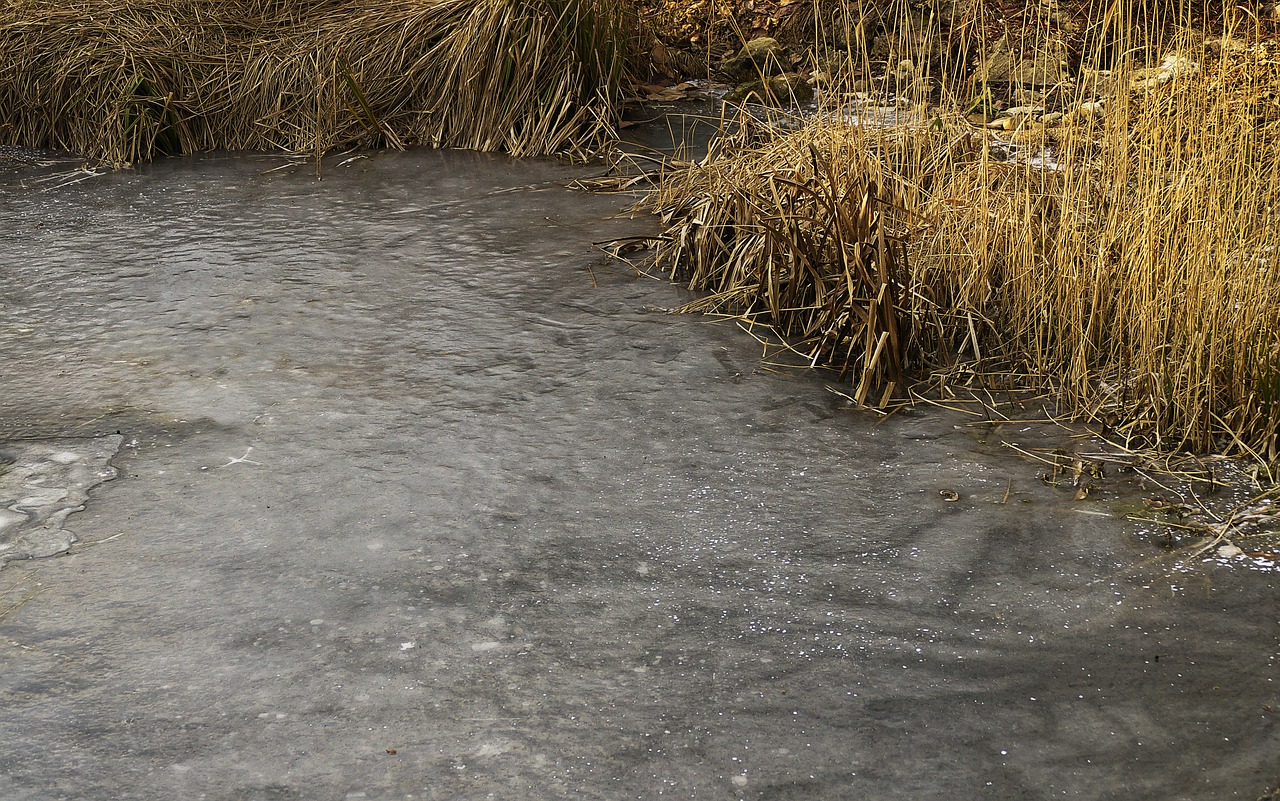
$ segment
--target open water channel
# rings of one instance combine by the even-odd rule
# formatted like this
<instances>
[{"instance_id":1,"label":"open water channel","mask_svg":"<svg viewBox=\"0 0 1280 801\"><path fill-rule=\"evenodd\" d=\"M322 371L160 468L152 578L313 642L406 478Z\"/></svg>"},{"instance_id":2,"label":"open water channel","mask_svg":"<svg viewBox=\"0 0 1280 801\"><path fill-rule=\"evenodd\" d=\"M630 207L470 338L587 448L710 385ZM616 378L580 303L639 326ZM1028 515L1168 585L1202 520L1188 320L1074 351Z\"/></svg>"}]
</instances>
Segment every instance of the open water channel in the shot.
<instances>
[{"instance_id":1,"label":"open water channel","mask_svg":"<svg viewBox=\"0 0 1280 801\"><path fill-rule=\"evenodd\" d=\"M604 259L591 242L648 231L649 221L614 217L626 200L565 190L566 166L453 152L408 152L329 161L323 174L253 155L166 161L61 187L0 175L0 398L7 557L65 550L59 557L10 561L0 573L0 800L21 801L336 799L1255 799L1280 778L1280 581L1266 572L1215 564L1180 572L1100 501L1077 502L1037 480L1035 466L996 444L1034 434L1014 426L980 437L970 419L923 408L882 420L848 408L817 373L764 370L757 344L731 324L661 312L687 299L681 290Z\"/></svg>"}]
</instances>

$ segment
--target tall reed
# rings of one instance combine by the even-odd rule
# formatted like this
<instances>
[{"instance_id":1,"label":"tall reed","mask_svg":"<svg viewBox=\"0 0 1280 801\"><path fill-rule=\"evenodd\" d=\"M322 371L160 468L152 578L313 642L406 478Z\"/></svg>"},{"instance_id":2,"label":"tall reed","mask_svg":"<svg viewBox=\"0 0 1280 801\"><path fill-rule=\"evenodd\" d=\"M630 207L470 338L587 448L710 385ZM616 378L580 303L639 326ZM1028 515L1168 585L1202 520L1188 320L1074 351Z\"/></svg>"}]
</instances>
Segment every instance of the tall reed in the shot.
<instances>
[{"instance_id":1,"label":"tall reed","mask_svg":"<svg viewBox=\"0 0 1280 801\"><path fill-rule=\"evenodd\" d=\"M658 261L712 294L698 305L760 317L779 326L815 362L839 367L860 387L898 380L883 365L901 365L916 381L933 374L992 375L1058 393L1064 408L1134 441L1167 449L1218 449L1276 460L1280 386L1280 43L1257 18L1241 13L1208 14L1198 5L1117 0L1081 9L1069 36L1026 3L1022 29L994 28L977 2L945 28L904 1L874 50L866 37L849 36L835 85L883 92L879 101L899 104L892 124L869 123L867 102L829 96L829 106L808 121L765 127L745 118L708 161L670 179L654 201L669 227ZM1012 118L1009 130L995 131L963 117L990 104L995 94L985 70L997 49L1023 50L1023 68L1071 72L1039 95L1010 86L1010 103L1027 94L1066 115ZM890 279L851 268L850 254L873 250L881 240L897 242ZM876 355L883 332L893 330L898 353ZM877 297L893 298L891 315L875 304ZM888 75L882 84L866 83L877 71Z\"/></svg>"}]
</instances>

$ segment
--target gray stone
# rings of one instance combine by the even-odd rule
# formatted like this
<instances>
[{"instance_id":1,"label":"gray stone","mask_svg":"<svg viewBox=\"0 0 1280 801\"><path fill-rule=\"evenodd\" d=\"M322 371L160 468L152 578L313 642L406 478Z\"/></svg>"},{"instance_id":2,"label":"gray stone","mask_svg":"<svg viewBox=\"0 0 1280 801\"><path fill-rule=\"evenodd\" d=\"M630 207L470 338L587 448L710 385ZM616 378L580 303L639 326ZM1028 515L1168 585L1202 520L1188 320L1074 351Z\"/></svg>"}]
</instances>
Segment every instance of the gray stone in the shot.
<instances>
[{"instance_id":1,"label":"gray stone","mask_svg":"<svg viewBox=\"0 0 1280 801\"><path fill-rule=\"evenodd\" d=\"M1037 44L1029 53L1022 55L1014 53L1009 39L1005 35L994 45L978 68L979 81L1029 86L1052 86L1063 82L1067 76L1067 53L1065 45L1061 41L1049 40Z\"/></svg>"},{"instance_id":2,"label":"gray stone","mask_svg":"<svg viewBox=\"0 0 1280 801\"><path fill-rule=\"evenodd\" d=\"M734 56L725 62L723 68L724 72L739 81L743 82L784 73L791 69L791 58L787 50L774 39L769 37L761 37L750 41Z\"/></svg>"},{"instance_id":3,"label":"gray stone","mask_svg":"<svg viewBox=\"0 0 1280 801\"><path fill-rule=\"evenodd\" d=\"M812 102L814 91L804 76L794 73L788 73L771 77L766 80L747 81L735 87L724 99L729 103L754 103L773 106L802 105Z\"/></svg>"}]
</instances>

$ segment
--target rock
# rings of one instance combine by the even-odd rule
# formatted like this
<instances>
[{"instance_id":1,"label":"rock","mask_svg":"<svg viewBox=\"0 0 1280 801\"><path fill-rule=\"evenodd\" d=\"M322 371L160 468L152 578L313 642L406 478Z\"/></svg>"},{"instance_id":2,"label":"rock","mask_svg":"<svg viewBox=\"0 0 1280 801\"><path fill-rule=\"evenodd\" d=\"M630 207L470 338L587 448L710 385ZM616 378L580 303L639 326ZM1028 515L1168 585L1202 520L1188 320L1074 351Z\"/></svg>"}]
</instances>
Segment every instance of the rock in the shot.
<instances>
[{"instance_id":1,"label":"rock","mask_svg":"<svg viewBox=\"0 0 1280 801\"><path fill-rule=\"evenodd\" d=\"M737 86L724 97L726 101L732 103L754 103L774 106L803 105L812 101L814 94L813 89L805 77L795 73L772 76L765 81L757 80L745 82Z\"/></svg>"},{"instance_id":2,"label":"rock","mask_svg":"<svg viewBox=\"0 0 1280 801\"><path fill-rule=\"evenodd\" d=\"M958 22L976 18L981 11L981 0L931 0L926 10L936 16L937 24L944 30L948 29Z\"/></svg>"},{"instance_id":3,"label":"rock","mask_svg":"<svg viewBox=\"0 0 1280 801\"><path fill-rule=\"evenodd\" d=\"M1094 129L1102 125L1105 119L1105 108L1102 100L1089 100L1077 104L1054 121L1054 125L1080 127Z\"/></svg>"},{"instance_id":4,"label":"rock","mask_svg":"<svg viewBox=\"0 0 1280 801\"><path fill-rule=\"evenodd\" d=\"M1199 69L1199 64L1184 56L1175 52L1166 55L1159 66L1135 71L1130 80L1131 89L1138 90L1152 89L1169 84L1176 80L1196 73Z\"/></svg>"},{"instance_id":5,"label":"rock","mask_svg":"<svg viewBox=\"0 0 1280 801\"><path fill-rule=\"evenodd\" d=\"M1018 106L1041 106L1045 104L1047 97L1046 92L1034 88L1019 86L1013 86L1010 95L1010 100Z\"/></svg>"},{"instance_id":6,"label":"rock","mask_svg":"<svg viewBox=\"0 0 1280 801\"><path fill-rule=\"evenodd\" d=\"M748 41L738 54L725 61L722 68L724 72L739 81L747 81L776 75L788 72L791 68L791 59L787 50L774 39L769 37L762 37Z\"/></svg>"},{"instance_id":7,"label":"rock","mask_svg":"<svg viewBox=\"0 0 1280 801\"><path fill-rule=\"evenodd\" d=\"M1061 119L1063 125L1091 125L1099 122L1105 118L1105 109L1102 100L1090 100L1081 102L1064 114Z\"/></svg>"},{"instance_id":8,"label":"rock","mask_svg":"<svg viewBox=\"0 0 1280 801\"><path fill-rule=\"evenodd\" d=\"M1212 55L1242 55L1248 52L1250 48L1247 42L1238 38L1223 36L1206 39L1205 44L1205 51Z\"/></svg>"},{"instance_id":9,"label":"rock","mask_svg":"<svg viewBox=\"0 0 1280 801\"><path fill-rule=\"evenodd\" d=\"M1076 106L1075 111L1078 115L1094 119L1103 117L1105 114L1105 108L1102 100L1092 100L1088 101L1083 101Z\"/></svg>"},{"instance_id":10,"label":"rock","mask_svg":"<svg viewBox=\"0 0 1280 801\"><path fill-rule=\"evenodd\" d=\"M769 78L768 85L770 92L779 99L789 99L790 104L803 105L813 101L814 93L812 88L804 76L796 73L789 73Z\"/></svg>"},{"instance_id":11,"label":"rock","mask_svg":"<svg viewBox=\"0 0 1280 801\"><path fill-rule=\"evenodd\" d=\"M835 84L835 78L830 72L823 70L815 70L810 77L809 82L812 86L820 88L829 88Z\"/></svg>"},{"instance_id":12,"label":"rock","mask_svg":"<svg viewBox=\"0 0 1280 801\"><path fill-rule=\"evenodd\" d=\"M1041 118L1045 111L1044 107L1040 106L1025 105L1007 108L999 111L995 118L986 122L985 127L995 130L1012 131L1028 128L1037 120Z\"/></svg>"},{"instance_id":13,"label":"rock","mask_svg":"<svg viewBox=\"0 0 1280 801\"><path fill-rule=\"evenodd\" d=\"M913 95L928 90L928 84L924 80L919 66L910 59L901 59L896 67L887 74L886 88L889 93L898 95L900 100L904 96Z\"/></svg>"},{"instance_id":14,"label":"rock","mask_svg":"<svg viewBox=\"0 0 1280 801\"><path fill-rule=\"evenodd\" d=\"M1044 114L1045 110L1044 106L1032 105L1026 105L1007 108L1000 112L1000 116L1005 117L1029 117L1038 118Z\"/></svg>"},{"instance_id":15,"label":"rock","mask_svg":"<svg viewBox=\"0 0 1280 801\"><path fill-rule=\"evenodd\" d=\"M1067 49L1061 41L1051 40L1039 43L1027 55L1018 55L1014 53L1007 34L993 46L988 56L979 66L977 73L978 79L984 82L1043 87L1061 84L1067 77Z\"/></svg>"},{"instance_id":16,"label":"rock","mask_svg":"<svg viewBox=\"0 0 1280 801\"><path fill-rule=\"evenodd\" d=\"M1041 145L1045 144L1049 135L1048 129L1041 124L1028 119L1023 125L1011 131L1003 138L1011 143L1020 144L1030 144Z\"/></svg>"},{"instance_id":17,"label":"rock","mask_svg":"<svg viewBox=\"0 0 1280 801\"><path fill-rule=\"evenodd\" d=\"M739 53L740 57L747 58L761 65L767 59L785 52L784 48L772 37L760 37L747 42Z\"/></svg>"},{"instance_id":18,"label":"rock","mask_svg":"<svg viewBox=\"0 0 1280 801\"><path fill-rule=\"evenodd\" d=\"M1097 94L1105 91L1111 79L1111 71L1091 68L1082 64L1078 73L1078 83L1085 92Z\"/></svg>"}]
</instances>

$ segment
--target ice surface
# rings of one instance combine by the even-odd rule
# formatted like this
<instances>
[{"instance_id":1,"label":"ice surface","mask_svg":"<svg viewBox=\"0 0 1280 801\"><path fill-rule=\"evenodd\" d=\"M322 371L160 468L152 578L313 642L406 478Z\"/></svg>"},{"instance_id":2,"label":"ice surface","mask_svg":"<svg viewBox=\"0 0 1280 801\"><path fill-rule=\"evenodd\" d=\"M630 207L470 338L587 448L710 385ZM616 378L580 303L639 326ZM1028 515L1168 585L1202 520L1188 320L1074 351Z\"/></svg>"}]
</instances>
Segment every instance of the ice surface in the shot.
<instances>
[{"instance_id":1,"label":"ice surface","mask_svg":"<svg viewBox=\"0 0 1280 801\"><path fill-rule=\"evenodd\" d=\"M0 567L13 560L52 556L67 551L76 541L76 535L64 525L69 514L83 510L94 487L117 476L110 462L120 448L123 438L120 434L105 436L68 439L24 440L0 443L5 459L0 464Z\"/></svg>"}]
</instances>

